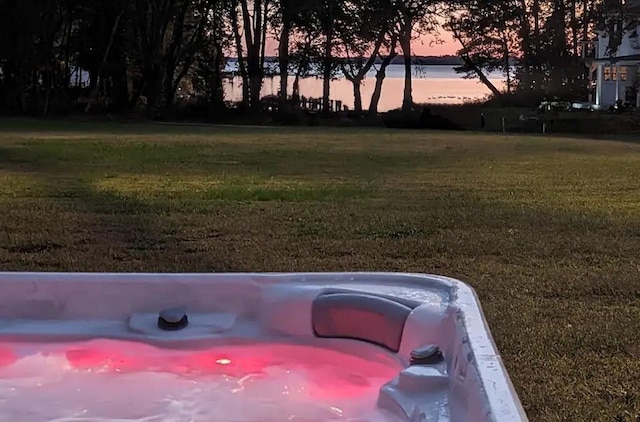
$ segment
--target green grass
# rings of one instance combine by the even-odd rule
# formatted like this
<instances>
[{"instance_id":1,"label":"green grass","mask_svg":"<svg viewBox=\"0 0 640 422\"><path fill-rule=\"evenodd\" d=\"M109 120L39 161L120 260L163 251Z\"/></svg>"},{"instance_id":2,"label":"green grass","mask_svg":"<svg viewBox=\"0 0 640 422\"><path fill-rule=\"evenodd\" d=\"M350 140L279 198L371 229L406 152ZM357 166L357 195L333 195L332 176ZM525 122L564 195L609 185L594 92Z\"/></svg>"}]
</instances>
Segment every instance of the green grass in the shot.
<instances>
[{"instance_id":1,"label":"green grass","mask_svg":"<svg viewBox=\"0 0 640 422\"><path fill-rule=\"evenodd\" d=\"M410 271L443 274L463 279L476 288L491 328L517 390L532 421L635 421L640 412L640 144L576 139L363 129L286 129L210 128L0 120L0 268L7 270L80 271Z\"/></svg>"}]
</instances>

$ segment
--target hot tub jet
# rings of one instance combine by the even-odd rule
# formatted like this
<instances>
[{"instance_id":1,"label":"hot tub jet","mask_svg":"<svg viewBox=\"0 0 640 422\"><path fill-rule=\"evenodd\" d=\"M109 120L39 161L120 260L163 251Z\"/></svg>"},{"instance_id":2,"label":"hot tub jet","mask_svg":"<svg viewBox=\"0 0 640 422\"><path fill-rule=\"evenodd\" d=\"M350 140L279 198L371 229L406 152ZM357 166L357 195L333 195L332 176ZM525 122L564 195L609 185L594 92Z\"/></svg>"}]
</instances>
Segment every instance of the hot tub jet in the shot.
<instances>
[{"instance_id":1,"label":"hot tub jet","mask_svg":"<svg viewBox=\"0 0 640 422\"><path fill-rule=\"evenodd\" d=\"M188 317L185 312L181 309L175 308L167 309L160 312L158 318L158 322L157 324L160 329L167 331L175 331L183 329L189 325Z\"/></svg>"}]
</instances>

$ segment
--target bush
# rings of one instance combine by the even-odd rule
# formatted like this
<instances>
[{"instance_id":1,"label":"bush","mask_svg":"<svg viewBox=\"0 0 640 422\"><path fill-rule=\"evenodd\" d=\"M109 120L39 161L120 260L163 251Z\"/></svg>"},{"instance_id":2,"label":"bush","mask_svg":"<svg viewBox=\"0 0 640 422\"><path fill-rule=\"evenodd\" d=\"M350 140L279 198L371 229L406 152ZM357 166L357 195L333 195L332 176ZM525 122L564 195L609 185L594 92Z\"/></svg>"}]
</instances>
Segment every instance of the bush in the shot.
<instances>
[{"instance_id":1,"label":"bush","mask_svg":"<svg viewBox=\"0 0 640 422\"><path fill-rule=\"evenodd\" d=\"M386 127L391 128L420 129L451 130L461 130L461 128L450 120L440 115L435 115L431 113L430 109L425 108L421 111L407 111L395 110L385 113L383 117L383 121Z\"/></svg>"},{"instance_id":2,"label":"bush","mask_svg":"<svg viewBox=\"0 0 640 422\"><path fill-rule=\"evenodd\" d=\"M388 128L395 128L414 129L418 127L418 123L420 118L420 113L415 111L392 110L386 113L384 113L382 118L385 126Z\"/></svg>"},{"instance_id":3,"label":"bush","mask_svg":"<svg viewBox=\"0 0 640 422\"><path fill-rule=\"evenodd\" d=\"M418 127L426 129L449 130L461 130L461 128L450 120L444 117L437 115L432 114L429 108L424 108L419 118L418 123Z\"/></svg>"},{"instance_id":4,"label":"bush","mask_svg":"<svg viewBox=\"0 0 640 422\"><path fill-rule=\"evenodd\" d=\"M305 126L310 124L310 117L303 110L291 108L284 108L274 113L273 114L273 119L274 123L275 123L287 126Z\"/></svg>"}]
</instances>

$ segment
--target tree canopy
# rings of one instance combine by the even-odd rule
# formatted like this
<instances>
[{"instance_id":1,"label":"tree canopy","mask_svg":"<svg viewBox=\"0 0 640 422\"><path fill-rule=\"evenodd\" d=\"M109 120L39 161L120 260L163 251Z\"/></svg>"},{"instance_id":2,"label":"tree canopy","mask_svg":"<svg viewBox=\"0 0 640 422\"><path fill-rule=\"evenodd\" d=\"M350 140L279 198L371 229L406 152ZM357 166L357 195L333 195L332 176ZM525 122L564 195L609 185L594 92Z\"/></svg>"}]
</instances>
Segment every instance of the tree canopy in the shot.
<instances>
[{"instance_id":1,"label":"tree canopy","mask_svg":"<svg viewBox=\"0 0 640 422\"><path fill-rule=\"evenodd\" d=\"M595 38L597 28L604 28L610 36L610 51L614 51L628 22L637 20L637 10L618 0L350 0L0 0L0 111L43 115L76 111L128 112L142 104L151 116L156 116L190 91L203 103L226 108L223 85L228 57L237 58L237 72L242 80L242 106L250 111L260 106L264 78L275 71L280 77L279 99L284 107L298 93L299 79L315 71L323 80L323 108L328 112L332 78L344 77L353 83L355 110L376 113L387 66L396 55L402 54L405 68L404 109L412 109L412 40L427 34L437 38L439 31L451 31L464 64L458 70L469 77L478 77L497 96L523 94L531 99L546 95L584 97L589 79L582 56L584 42ZM376 86L370 104L362 105L361 85L370 70L376 72ZM278 58L272 70L265 46L270 36L278 43ZM506 86L494 86L486 75L497 70L505 74ZM288 84L292 76L294 89Z\"/></svg>"}]
</instances>

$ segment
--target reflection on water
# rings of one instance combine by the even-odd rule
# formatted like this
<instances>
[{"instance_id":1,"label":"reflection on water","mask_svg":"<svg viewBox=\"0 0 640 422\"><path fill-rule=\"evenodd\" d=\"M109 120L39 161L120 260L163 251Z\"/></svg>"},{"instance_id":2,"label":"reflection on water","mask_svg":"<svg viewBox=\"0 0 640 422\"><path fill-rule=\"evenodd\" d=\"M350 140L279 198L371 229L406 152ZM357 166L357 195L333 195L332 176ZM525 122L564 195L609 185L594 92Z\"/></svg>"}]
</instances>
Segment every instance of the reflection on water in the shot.
<instances>
[{"instance_id":1,"label":"reflection on water","mask_svg":"<svg viewBox=\"0 0 640 422\"><path fill-rule=\"evenodd\" d=\"M488 88L475 79L465 79L454 71L452 66L418 66L414 69L413 86L413 99L415 103L446 103L453 104L481 99L487 96L490 92ZM402 65L393 65L388 68L379 104L379 111L387 111L401 106L402 102L404 86L404 71ZM352 110L354 101L352 83L344 78L340 78L331 82L331 99L341 101ZM315 98L322 97L322 78L304 78L300 82L300 91L303 96ZM242 97L241 78L237 78L225 84L225 94L227 100L240 101ZM375 84L375 71L370 71L361 88L363 103L363 108L367 109ZM262 95L277 95L279 88L278 76L265 79L262 90ZM500 89L502 85L503 77L498 73L489 74L489 79ZM289 79L289 93L292 89L293 78Z\"/></svg>"}]
</instances>

